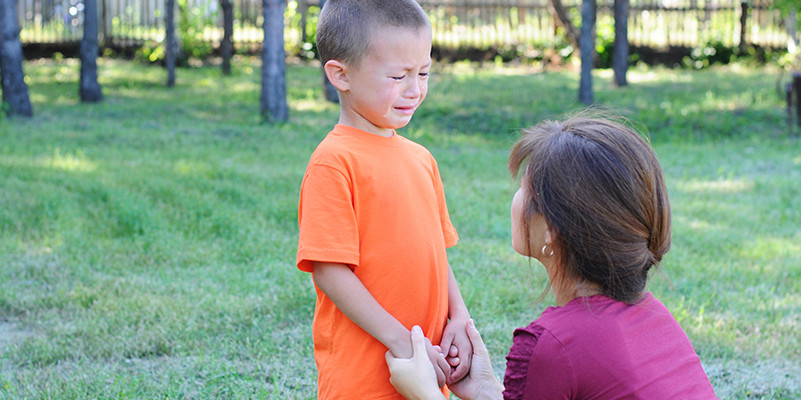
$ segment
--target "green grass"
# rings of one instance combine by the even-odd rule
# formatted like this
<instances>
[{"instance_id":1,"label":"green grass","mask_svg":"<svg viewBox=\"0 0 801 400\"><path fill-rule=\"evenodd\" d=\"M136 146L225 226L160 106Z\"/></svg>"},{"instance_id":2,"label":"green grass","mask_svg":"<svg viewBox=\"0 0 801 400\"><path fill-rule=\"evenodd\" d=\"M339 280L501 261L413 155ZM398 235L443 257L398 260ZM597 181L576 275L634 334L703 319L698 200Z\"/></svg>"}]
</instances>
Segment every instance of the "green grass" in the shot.
<instances>
[{"instance_id":1,"label":"green grass","mask_svg":"<svg viewBox=\"0 0 801 400\"><path fill-rule=\"evenodd\" d=\"M314 298L310 277L294 269L298 187L310 153L337 119L338 106L321 101L319 69L295 64L288 69L291 122L274 127L259 118L259 64L240 58L231 77L222 77L217 69L179 69L177 88L166 89L163 69L101 59L100 81L107 99L97 105L78 102L78 65L73 60L28 62L25 66L35 115L34 119L0 119L0 399L35 398L315 398L315 376L310 329ZM781 99L775 90L777 70L734 66L698 72L654 69L631 70L629 87L613 88L608 70L595 72L596 100L646 125L664 167L674 211L674 246L649 287L673 312L692 340L720 398L801 398L801 342L801 227L801 140L787 136ZM508 149L521 127L577 109L577 73L439 64L434 72L428 99L404 133L430 148L439 161L453 220L463 240L449 254L466 301L490 348L498 375L502 373L513 328L527 324L553 302L535 303L547 280L542 267L515 254L510 247L508 204L515 187L504 168Z\"/></svg>"}]
</instances>

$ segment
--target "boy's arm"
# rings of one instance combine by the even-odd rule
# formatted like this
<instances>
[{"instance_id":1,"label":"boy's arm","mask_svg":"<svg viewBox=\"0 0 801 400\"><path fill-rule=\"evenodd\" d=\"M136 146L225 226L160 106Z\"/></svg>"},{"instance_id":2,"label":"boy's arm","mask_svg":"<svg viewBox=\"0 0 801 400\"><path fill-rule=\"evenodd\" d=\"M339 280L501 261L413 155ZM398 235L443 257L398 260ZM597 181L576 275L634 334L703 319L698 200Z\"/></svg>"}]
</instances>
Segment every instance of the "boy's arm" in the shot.
<instances>
[{"instance_id":1,"label":"boy's arm","mask_svg":"<svg viewBox=\"0 0 801 400\"><path fill-rule=\"evenodd\" d=\"M409 331L393 316L382 307L347 265L339 263L313 262L313 279L317 285L349 319L387 347L396 358L410 358L414 355ZM441 387L448 377L449 366L443 357L429 344L429 357L436 368L438 381Z\"/></svg>"},{"instance_id":2,"label":"boy's arm","mask_svg":"<svg viewBox=\"0 0 801 400\"><path fill-rule=\"evenodd\" d=\"M412 348L409 338L409 331L395 318L384 309L369 292L347 265L339 263L314 262L313 279L317 285L349 319L387 347L398 358L412 358Z\"/></svg>"},{"instance_id":3,"label":"boy's arm","mask_svg":"<svg viewBox=\"0 0 801 400\"><path fill-rule=\"evenodd\" d=\"M450 364L455 368L448 379L449 382L455 382L461 380L469 371L473 351L471 343L466 333L465 329L470 318L469 313L462 297L452 269L449 263L448 270L448 296L449 310L448 314L449 320L445 328L440 345L444 354L452 361L455 356L457 361ZM451 351L454 346L457 351L455 353Z\"/></svg>"},{"instance_id":4,"label":"boy's arm","mask_svg":"<svg viewBox=\"0 0 801 400\"><path fill-rule=\"evenodd\" d=\"M470 316L461 294L451 266L448 263L448 291L449 313L449 319L457 319L462 320L466 323L470 320Z\"/></svg>"}]
</instances>

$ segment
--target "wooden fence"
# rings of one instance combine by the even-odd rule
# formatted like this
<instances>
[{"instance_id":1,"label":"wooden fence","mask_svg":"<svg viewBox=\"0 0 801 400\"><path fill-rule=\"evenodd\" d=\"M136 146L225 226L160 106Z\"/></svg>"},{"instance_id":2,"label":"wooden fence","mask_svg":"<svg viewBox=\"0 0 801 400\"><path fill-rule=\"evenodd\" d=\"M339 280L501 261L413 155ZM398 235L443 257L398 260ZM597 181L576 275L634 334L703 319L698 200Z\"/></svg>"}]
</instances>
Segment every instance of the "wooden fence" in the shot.
<instances>
[{"instance_id":1,"label":"wooden fence","mask_svg":"<svg viewBox=\"0 0 801 400\"><path fill-rule=\"evenodd\" d=\"M787 30L780 12L772 8L770 0L641 0L630 0L629 39L633 46L661 48L670 46L695 47L714 41L729 46L739 45L741 41L769 48L787 47ZM447 48L500 48L512 46L527 48L550 46L561 39L545 0L419 0L432 21L435 45ZM147 41L162 42L164 35L164 0L99 0L101 45L136 46ZM27 44L58 44L79 42L82 33L83 0L18 0L22 43ZM218 0L178 0L185 3L187 21L197 30L197 37L216 46L222 38L221 13ZM288 47L300 49L312 33L318 11L318 0L298 0L288 2L286 17L286 38ZM261 0L234 0L235 19L234 40L236 45L259 45L263 37ZM612 35L611 0L598 0L598 24L600 37ZM564 2L576 16L579 12L580 0L569 0Z\"/></svg>"}]
</instances>

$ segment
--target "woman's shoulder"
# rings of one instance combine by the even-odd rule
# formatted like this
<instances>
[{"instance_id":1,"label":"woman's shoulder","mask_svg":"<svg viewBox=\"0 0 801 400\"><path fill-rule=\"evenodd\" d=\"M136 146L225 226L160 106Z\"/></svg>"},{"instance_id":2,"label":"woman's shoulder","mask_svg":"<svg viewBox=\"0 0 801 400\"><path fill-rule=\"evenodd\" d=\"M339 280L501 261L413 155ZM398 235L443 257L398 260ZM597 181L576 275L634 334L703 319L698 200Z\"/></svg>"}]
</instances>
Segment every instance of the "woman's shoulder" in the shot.
<instances>
[{"instance_id":1,"label":"woman's shoulder","mask_svg":"<svg viewBox=\"0 0 801 400\"><path fill-rule=\"evenodd\" d=\"M546 308L539 317L528 325L514 330L515 345L519 343L522 349L533 349L544 334L560 342L571 336L584 336L584 333L592 333L595 337L600 332L608 332L608 328L636 320L642 321L650 318L672 320L672 316L665 306L650 293L645 293L640 301L635 304L627 304L602 295L587 297L577 298L563 306L554 306Z\"/></svg>"},{"instance_id":2,"label":"woman's shoulder","mask_svg":"<svg viewBox=\"0 0 801 400\"><path fill-rule=\"evenodd\" d=\"M538 326L558 337L566 335L581 335L581 332L594 333L607 331L611 328L616 327L637 321L642 322L648 320L655 323L661 320L668 323L673 319L670 313L664 305L650 293L645 293L640 301L634 304L629 304L601 295L574 299L564 306L548 307L536 321L527 329L534 330L534 326Z\"/></svg>"}]
</instances>

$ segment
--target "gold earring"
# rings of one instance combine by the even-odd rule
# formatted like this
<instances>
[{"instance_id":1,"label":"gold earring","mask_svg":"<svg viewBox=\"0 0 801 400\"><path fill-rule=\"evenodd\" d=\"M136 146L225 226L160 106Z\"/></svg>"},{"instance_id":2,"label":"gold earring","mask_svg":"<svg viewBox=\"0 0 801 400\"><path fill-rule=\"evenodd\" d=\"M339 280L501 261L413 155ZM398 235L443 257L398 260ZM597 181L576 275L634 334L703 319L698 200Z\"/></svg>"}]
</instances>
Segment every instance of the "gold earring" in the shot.
<instances>
[{"instance_id":1,"label":"gold earring","mask_svg":"<svg viewBox=\"0 0 801 400\"><path fill-rule=\"evenodd\" d=\"M552 257L554 253L554 250L548 246L548 243L545 243L543 246L541 251L544 256L548 257Z\"/></svg>"}]
</instances>

